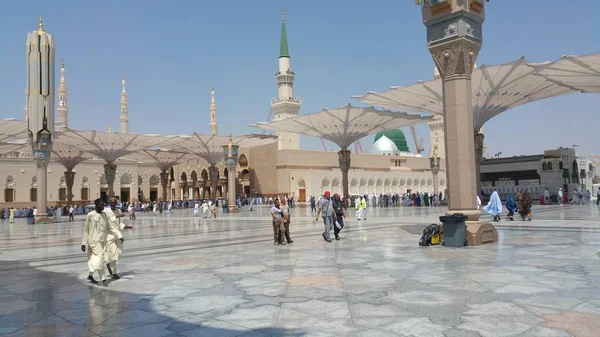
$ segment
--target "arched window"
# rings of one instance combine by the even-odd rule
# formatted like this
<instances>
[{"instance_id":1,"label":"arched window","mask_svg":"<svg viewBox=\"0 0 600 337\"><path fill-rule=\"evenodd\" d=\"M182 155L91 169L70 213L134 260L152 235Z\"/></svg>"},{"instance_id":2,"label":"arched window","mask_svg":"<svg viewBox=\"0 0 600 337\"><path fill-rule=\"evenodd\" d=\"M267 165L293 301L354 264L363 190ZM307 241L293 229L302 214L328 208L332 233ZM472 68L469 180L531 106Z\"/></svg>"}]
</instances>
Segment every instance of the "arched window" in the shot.
<instances>
[{"instance_id":1,"label":"arched window","mask_svg":"<svg viewBox=\"0 0 600 337\"><path fill-rule=\"evenodd\" d=\"M547 168L549 171L553 170L553 167L552 162L548 162L548 164Z\"/></svg>"},{"instance_id":2,"label":"arched window","mask_svg":"<svg viewBox=\"0 0 600 337\"><path fill-rule=\"evenodd\" d=\"M542 165L542 170L545 171L549 168L547 168L547 163L545 162L543 162Z\"/></svg>"}]
</instances>

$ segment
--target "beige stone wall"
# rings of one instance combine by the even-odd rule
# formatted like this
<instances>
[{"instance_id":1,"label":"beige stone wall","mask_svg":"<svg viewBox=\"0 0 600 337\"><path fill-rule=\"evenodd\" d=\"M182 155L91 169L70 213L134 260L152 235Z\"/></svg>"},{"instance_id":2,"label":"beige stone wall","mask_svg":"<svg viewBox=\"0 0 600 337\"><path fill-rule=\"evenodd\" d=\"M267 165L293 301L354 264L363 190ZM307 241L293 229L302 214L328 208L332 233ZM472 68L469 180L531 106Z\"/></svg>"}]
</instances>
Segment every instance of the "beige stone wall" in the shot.
<instances>
[{"instance_id":1,"label":"beige stone wall","mask_svg":"<svg viewBox=\"0 0 600 337\"><path fill-rule=\"evenodd\" d=\"M251 169L250 176L252 189L254 194L266 195L279 193L277 163L279 154L277 150L278 145L275 143L269 145L253 148L248 151L249 157L249 165Z\"/></svg>"},{"instance_id":2,"label":"beige stone wall","mask_svg":"<svg viewBox=\"0 0 600 337\"><path fill-rule=\"evenodd\" d=\"M35 202L31 201L30 194L31 188L36 188L36 169L32 159L28 158L0 158L0 177L2 181L2 193L0 193L0 207L24 207L35 206ZM130 201L138 200L138 187L142 189L145 198L149 198L151 190L160 190L159 170L151 166L128 162L117 162L117 174L115 180L114 187L116 194L120 195L121 190L128 190L130 195ZM88 188L88 201L99 197L102 189L107 188L107 184L100 184L103 173L103 161L87 161L77 166L74 171L76 172L73 188L74 202L78 204L82 202L82 188ZM65 168L57 163L53 162L48 165L48 205L65 204L59 200L59 188L67 188L64 179ZM4 190L9 187L14 189L15 202L7 205ZM138 185L139 176L143 184ZM129 180L130 184L120 184ZM151 181L158 184L151 185Z\"/></svg>"}]
</instances>

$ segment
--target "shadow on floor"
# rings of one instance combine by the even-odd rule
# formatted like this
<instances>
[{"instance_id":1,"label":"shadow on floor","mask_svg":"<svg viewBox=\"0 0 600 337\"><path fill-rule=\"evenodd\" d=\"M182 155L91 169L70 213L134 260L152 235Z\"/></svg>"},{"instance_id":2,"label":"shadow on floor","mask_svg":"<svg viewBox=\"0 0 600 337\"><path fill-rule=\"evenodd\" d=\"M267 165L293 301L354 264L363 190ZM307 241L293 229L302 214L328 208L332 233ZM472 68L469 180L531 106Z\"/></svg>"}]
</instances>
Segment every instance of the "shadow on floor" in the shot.
<instances>
[{"instance_id":1,"label":"shadow on floor","mask_svg":"<svg viewBox=\"0 0 600 337\"><path fill-rule=\"evenodd\" d=\"M271 327L254 330L231 323L213 319L214 313L198 313L181 311L177 307L177 301L157 300L150 294L137 294L135 287L130 292L114 291L107 287L92 286L83 280L84 275L78 275L41 270L24 263L0 261L0 330L0 336L44 337L57 336L101 336L112 337L123 336L132 337L167 336L171 337L182 336L232 337L237 336L257 337L268 336L305 336L306 332ZM175 309L172 316L166 316L156 310L169 311ZM148 284L132 284L132 286L142 288ZM229 313L224 311L216 314L220 315Z\"/></svg>"}]
</instances>

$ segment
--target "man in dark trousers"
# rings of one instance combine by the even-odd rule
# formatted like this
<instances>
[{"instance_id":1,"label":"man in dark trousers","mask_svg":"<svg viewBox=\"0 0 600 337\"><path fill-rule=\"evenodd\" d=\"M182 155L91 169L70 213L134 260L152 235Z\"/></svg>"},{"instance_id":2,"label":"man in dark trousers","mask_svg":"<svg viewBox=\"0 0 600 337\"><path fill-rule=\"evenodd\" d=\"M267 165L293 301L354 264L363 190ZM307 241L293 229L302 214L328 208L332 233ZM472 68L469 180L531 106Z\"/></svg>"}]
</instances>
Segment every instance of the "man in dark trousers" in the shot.
<instances>
[{"instance_id":1,"label":"man in dark trousers","mask_svg":"<svg viewBox=\"0 0 600 337\"><path fill-rule=\"evenodd\" d=\"M335 240L340 240L339 233L344 226L344 222L343 220L345 217L345 212L342 200L341 200L339 195L336 192L333 196L332 202L335 214L334 229Z\"/></svg>"}]
</instances>

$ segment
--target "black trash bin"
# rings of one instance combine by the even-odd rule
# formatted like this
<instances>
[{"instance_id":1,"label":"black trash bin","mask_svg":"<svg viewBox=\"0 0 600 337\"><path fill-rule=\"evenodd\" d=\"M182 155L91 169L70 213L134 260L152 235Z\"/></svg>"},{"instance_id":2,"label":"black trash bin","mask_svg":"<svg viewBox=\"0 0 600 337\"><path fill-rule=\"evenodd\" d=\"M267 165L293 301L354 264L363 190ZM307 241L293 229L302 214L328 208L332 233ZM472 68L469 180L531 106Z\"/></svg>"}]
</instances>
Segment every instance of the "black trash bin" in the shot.
<instances>
[{"instance_id":1,"label":"black trash bin","mask_svg":"<svg viewBox=\"0 0 600 337\"><path fill-rule=\"evenodd\" d=\"M467 217L462 214L455 214L448 216L440 216L439 219L443 223L444 241L444 246L449 247L463 247L465 244L465 235L466 227L465 222Z\"/></svg>"}]
</instances>

